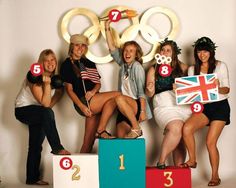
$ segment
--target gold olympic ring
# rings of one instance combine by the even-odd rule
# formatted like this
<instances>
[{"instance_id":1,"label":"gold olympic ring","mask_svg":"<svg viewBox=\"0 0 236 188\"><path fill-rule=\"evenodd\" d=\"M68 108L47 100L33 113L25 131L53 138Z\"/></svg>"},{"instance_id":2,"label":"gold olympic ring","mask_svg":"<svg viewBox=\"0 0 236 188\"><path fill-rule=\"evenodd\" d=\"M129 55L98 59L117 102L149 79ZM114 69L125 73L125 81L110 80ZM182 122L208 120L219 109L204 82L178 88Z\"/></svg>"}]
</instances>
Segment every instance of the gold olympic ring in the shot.
<instances>
[{"instance_id":1,"label":"gold olympic ring","mask_svg":"<svg viewBox=\"0 0 236 188\"><path fill-rule=\"evenodd\" d=\"M167 37L171 39L174 39L176 35L179 31L179 26L178 19L174 12L169 9L162 7L154 7L147 10L141 17L139 22L138 16L131 18L132 23L120 36L118 32L113 28L111 28L114 39L117 46L119 47L125 42L130 40L134 40L140 33L145 40L153 46L150 52L142 57L144 63L151 61L155 57L156 50L159 44L158 42L163 41ZM89 41L89 45L95 43L99 37L101 32L102 35L105 39L104 21L100 21L97 15L93 12L87 9L83 8L74 8L66 13L63 18L61 22L61 32L63 37L65 41L69 43L70 39L70 35L68 31L68 26L71 20L74 16L81 15L88 17L91 21L93 25L85 30L83 34L88 37ZM146 24L151 15L155 14L153 13L158 13L166 15L169 19L171 23L171 29L169 33L164 37L160 38L156 30ZM107 63L113 60L110 54L102 57L95 56L89 49L85 57L96 63ZM125 6L115 6L108 9L103 13L102 17L108 15L109 11L113 9L117 9L121 11L128 9L133 9Z\"/></svg>"}]
</instances>

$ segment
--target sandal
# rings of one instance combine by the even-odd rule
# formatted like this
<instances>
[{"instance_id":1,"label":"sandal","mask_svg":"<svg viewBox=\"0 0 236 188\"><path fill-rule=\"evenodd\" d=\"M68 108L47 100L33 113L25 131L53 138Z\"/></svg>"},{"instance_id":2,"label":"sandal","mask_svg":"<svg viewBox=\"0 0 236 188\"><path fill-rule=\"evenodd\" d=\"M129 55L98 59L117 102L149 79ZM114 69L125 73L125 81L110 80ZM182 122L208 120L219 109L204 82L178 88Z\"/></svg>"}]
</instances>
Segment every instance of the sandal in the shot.
<instances>
[{"instance_id":1,"label":"sandal","mask_svg":"<svg viewBox=\"0 0 236 188\"><path fill-rule=\"evenodd\" d=\"M186 162L179 165L181 166L179 167L184 168L196 168L197 166L197 162Z\"/></svg>"},{"instance_id":2,"label":"sandal","mask_svg":"<svg viewBox=\"0 0 236 188\"><path fill-rule=\"evenodd\" d=\"M38 182L32 183L27 183L25 184L32 185L37 185L42 186L49 185L49 183L45 181L41 180L36 181Z\"/></svg>"},{"instance_id":3,"label":"sandal","mask_svg":"<svg viewBox=\"0 0 236 188\"><path fill-rule=\"evenodd\" d=\"M162 164L158 162L156 166L157 166L158 169L165 169L166 167L165 163Z\"/></svg>"},{"instance_id":4,"label":"sandal","mask_svg":"<svg viewBox=\"0 0 236 188\"><path fill-rule=\"evenodd\" d=\"M57 154L58 155L70 155L72 154L68 151L64 149L60 150Z\"/></svg>"},{"instance_id":5,"label":"sandal","mask_svg":"<svg viewBox=\"0 0 236 188\"><path fill-rule=\"evenodd\" d=\"M96 138L107 139L113 139L117 137L111 135L110 133L105 130L101 132L96 132L95 136Z\"/></svg>"},{"instance_id":6,"label":"sandal","mask_svg":"<svg viewBox=\"0 0 236 188\"><path fill-rule=\"evenodd\" d=\"M209 181L208 186L216 186L220 185L221 181L221 179L219 178L214 180Z\"/></svg>"},{"instance_id":7,"label":"sandal","mask_svg":"<svg viewBox=\"0 0 236 188\"><path fill-rule=\"evenodd\" d=\"M59 149L61 150L52 151L51 153L55 155L70 155L72 154L68 151L64 149Z\"/></svg>"},{"instance_id":8,"label":"sandal","mask_svg":"<svg viewBox=\"0 0 236 188\"><path fill-rule=\"evenodd\" d=\"M137 128L139 129L131 129L131 131L123 138L134 139L135 139L141 136L142 136L142 132L141 128Z\"/></svg>"}]
</instances>

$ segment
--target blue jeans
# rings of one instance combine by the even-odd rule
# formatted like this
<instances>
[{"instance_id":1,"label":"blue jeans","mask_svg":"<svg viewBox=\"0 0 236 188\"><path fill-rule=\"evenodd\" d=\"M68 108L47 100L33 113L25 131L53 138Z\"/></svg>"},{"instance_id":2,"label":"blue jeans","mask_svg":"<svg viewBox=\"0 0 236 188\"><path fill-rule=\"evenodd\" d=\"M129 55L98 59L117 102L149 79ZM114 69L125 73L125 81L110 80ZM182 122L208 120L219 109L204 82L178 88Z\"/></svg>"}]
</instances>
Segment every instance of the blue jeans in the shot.
<instances>
[{"instance_id":1,"label":"blue jeans","mask_svg":"<svg viewBox=\"0 0 236 188\"><path fill-rule=\"evenodd\" d=\"M52 150L52 153L57 154L60 150L64 149L60 142L60 139L56 127L55 119L53 110L50 108L34 105L30 105L28 106L15 108L15 115L18 120L23 123L28 125L29 129L29 145L27 161L27 176L26 183L31 184L37 182L40 178L40 174L39 170L41 157L42 144L46 136Z\"/></svg>"}]
</instances>

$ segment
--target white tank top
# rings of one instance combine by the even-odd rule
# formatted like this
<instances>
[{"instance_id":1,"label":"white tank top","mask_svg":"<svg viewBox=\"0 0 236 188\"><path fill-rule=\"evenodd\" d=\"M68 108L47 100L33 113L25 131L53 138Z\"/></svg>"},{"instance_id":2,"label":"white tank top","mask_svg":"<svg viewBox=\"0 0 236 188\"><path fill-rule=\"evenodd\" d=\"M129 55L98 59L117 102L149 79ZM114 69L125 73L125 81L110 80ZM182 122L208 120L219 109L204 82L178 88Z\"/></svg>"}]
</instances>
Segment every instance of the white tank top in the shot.
<instances>
[{"instance_id":1,"label":"white tank top","mask_svg":"<svg viewBox=\"0 0 236 188\"><path fill-rule=\"evenodd\" d=\"M28 84L27 83L26 79L25 79L22 85L22 87L16 98L15 103L15 107L21 107L31 105L40 105L38 106L42 105L38 103L38 102L33 95L30 89ZM55 91L55 90L53 88L52 93L53 95Z\"/></svg>"}]
</instances>

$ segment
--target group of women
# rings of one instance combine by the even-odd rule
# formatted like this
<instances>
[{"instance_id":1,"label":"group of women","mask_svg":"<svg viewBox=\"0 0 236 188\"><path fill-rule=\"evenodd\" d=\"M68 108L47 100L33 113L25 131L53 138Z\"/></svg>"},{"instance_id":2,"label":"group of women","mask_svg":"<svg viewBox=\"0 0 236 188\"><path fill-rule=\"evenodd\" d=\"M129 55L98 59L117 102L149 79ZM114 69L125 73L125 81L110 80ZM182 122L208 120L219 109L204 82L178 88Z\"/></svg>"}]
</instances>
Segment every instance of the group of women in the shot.
<instances>
[{"instance_id":1,"label":"group of women","mask_svg":"<svg viewBox=\"0 0 236 188\"><path fill-rule=\"evenodd\" d=\"M66 91L73 103L76 111L81 115L85 117L85 131L83 143L80 152L85 153L91 152L95 138L113 139L115 136L111 135L106 129L107 123L117 108L118 113L116 123L116 137L122 138L137 138L142 136L141 122L152 118L152 113L146 96L152 97L153 105L153 113L157 124L163 129L164 137L162 143L160 157L157 163L157 168L164 169L166 166L165 162L170 153L172 153L175 166L197 168L194 134L197 130L209 125L206 142L212 169L212 176L208 186L214 186L219 185L221 181L218 174L219 160L219 153L217 147L217 141L225 125L229 125L230 109L227 98L230 89L229 84L228 72L226 64L215 59L215 44L207 37L203 37L197 40L194 44L194 52L195 64L190 67L180 61L178 57L180 50L175 41L167 39L160 43L159 54L171 58L170 66L172 70L170 76L164 76L159 73L160 64L155 63L149 68L146 77L142 64L143 51L139 44L135 41L130 41L126 42L121 49L116 47L113 39L109 20L105 22L105 28L107 43L111 54L116 63L120 66L119 79L119 91L99 92L101 87L100 76L96 68L95 63L85 57L89 45L88 38L83 35L77 34L71 36L68 54L68 58L63 62L60 68L60 74L64 83ZM29 146L27 164L27 184L48 185L48 183L40 179L39 168L43 141L46 136L54 154L63 155L71 154L61 145L56 126L54 114L52 108L62 95L64 89L53 89L50 84L52 75L54 75L57 65L57 61L54 52L49 49L42 51L39 57L38 63L42 64L44 70L41 83L30 83L26 78L16 99L15 112L16 119L29 126ZM210 73L216 73L218 79L214 82L218 86L219 94L219 101L210 103L204 104L204 109L202 113L193 113L188 105L177 106L175 101L174 82L175 78L190 75L194 75L209 74ZM189 160L185 162L186 152L185 147L188 149Z\"/></svg>"}]
</instances>

